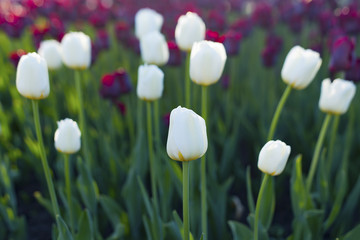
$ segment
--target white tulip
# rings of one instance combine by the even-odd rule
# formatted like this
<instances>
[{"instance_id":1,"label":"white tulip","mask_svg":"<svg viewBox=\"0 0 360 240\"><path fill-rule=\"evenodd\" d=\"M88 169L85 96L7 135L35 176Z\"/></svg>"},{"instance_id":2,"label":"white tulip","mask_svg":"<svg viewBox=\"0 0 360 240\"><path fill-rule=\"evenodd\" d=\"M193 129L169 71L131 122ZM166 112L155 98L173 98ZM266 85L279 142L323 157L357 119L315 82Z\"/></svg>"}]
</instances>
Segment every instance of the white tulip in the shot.
<instances>
[{"instance_id":1,"label":"white tulip","mask_svg":"<svg viewBox=\"0 0 360 240\"><path fill-rule=\"evenodd\" d=\"M181 161L188 161L195 160L201 157L206 153L208 146L208 142L207 137L205 120L194 112L186 108L179 106L171 111L170 118L170 122L167 143L167 152L170 158L174 160Z\"/></svg>"},{"instance_id":2,"label":"white tulip","mask_svg":"<svg viewBox=\"0 0 360 240\"><path fill-rule=\"evenodd\" d=\"M16 87L20 94L27 98L34 99L42 99L46 98L49 94L50 90L48 70L47 67L46 60L36 53L29 53L21 57L17 67L16 80Z\"/></svg>"},{"instance_id":3,"label":"white tulip","mask_svg":"<svg viewBox=\"0 0 360 240\"><path fill-rule=\"evenodd\" d=\"M322 81L321 92L319 103L319 108L324 112L334 114L343 114L347 111L356 91L356 87L353 82L341 79L336 79L331 83L331 79L326 79Z\"/></svg>"},{"instance_id":4,"label":"white tulip","mask_svg":"<svg viewBox=\"0 0 360 240\"><path fill-rule=\"evenodd\" d=\"M160 68L159 68L155 65L145 65L147 64L139 66L138 72L137 93L138 97L143 100L150 101L152 101L160 98L162 95L163 90L164 86L164 74Z\"/></svg>"},{"instance_id":5,"label":"white tulip","mask_svg":"<svg viewBox=\"0 0 360 240\"><path fill-rule=\"evenodd\" d=\"M79 151L81 146L81 133L79 128L76 122L68 118L65 119L58 122L58 128L55 133L54 139L55 143L55 148L60 152L67 153L65 154L70 154L75 153Z\"/></svg>"},{"instance_id":6,"label":"white tulip","mask_svg":"<svg viewBox=\"0 0 360 240\"><path fill-rule=\"evenodd\" d=\"M282 78L284 82L296 89L303 89L307 87L311 82L314 78L320 67L322 62L319 53L316 52L310 49L306 49L306 50L299 46L294 46L290 51L286 57L281 73Z\"/></svg>"},{"instance_id":7,"label":"white tulip","mask_svg":"<svg viewBox=\"0 0 360 240\"><path fill-rule=\"evenodd\" d=\"M40 46L38 50L38 54L43 57L46 61L49 69L57 69L61 67L62 65L61 45L58 41L54 40L45 40L40 43Z\"/></svg>"},{"instance_id":8,"label":"white tulip","mask_svg":"<svg viewBox=\"0 0 360 240\"><path fill-rule=\"evenodd\" d=\"M284 170L286 163L289 157L291 151L291 147L287 145L283 142L279 140L275 141L271 140L264 145L259 154L258 163L258 167L261 171L265 173L273 176L278 175Z\"/></svg>"},{"instance_id":9,"label":"white tulip","mask_svg":"<svg viewBox=\"0 0 360 240\"><path fill-rule=\"evenodd\" d=\"M135 34L138 39L140 39L147 34L156 31L156 32L160 32L163 23L163 19L162 15L153 10L149 8L143 8L138 11L135 16Z\"/></svg>"},{"instance_id":10,"label":"white tulip","mask_svg":"<svg viewBox=\"0 0 360 240\"><path fill-rule=\"evenodd\" d=\"M175 30L175 39L177 44L181 50L185 51L189 51L192 49L192 45L196 42L201 41L205 39L205 33L206 29L204 21L195 13L189 12L185 15L182 15L178 20Z\"/></svg>"},{"instance_id":11,"label":"white tulip","mask_svg":"<svg viewBox=\"0 0 360 240\"><path fill-rule=\"evenodd\" d=\"M62 58L65 65L71 68L76 69L85 69L89 67L91 62L91 42L90 37L85 34L81 32L72 32L65 34L61 42L62 52Z\"/></svg>"},{"instance_id":12,"label":"white tulip","mask_svg":"<svg viewBox=\"0 0 360 240\"><path fill-rule=\"evenodd\" d=\"M141 55L144 62L148 64L154 64L159 66L162 65L166 64L169 58L169 51L167 43L164 36L160 33L155 31L148 34L147 34L141 38L140 43Z\"/></svg>"},{"instance_id":13,"label":"white tulip","mask_svg":"<svg viewBox=\"0 0 360 240\"><path fill-rule=\"evenodd\" d=\"M224 69L225 64L227 57L225 49L222 43L207 41L195 42L191 50L190 61L190 77L192 81L198 84L206 86L210 85L217 82L220 78Z\"/></svg>"}]
</instances>

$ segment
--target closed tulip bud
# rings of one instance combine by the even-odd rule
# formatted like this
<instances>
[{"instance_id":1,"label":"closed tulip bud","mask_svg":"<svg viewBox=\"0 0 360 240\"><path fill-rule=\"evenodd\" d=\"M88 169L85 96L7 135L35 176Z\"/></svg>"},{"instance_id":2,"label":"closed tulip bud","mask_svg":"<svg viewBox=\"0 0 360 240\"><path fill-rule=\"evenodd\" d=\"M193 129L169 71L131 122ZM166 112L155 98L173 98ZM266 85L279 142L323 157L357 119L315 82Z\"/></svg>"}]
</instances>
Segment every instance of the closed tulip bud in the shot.
<instances>
[{"instance_id":1,"label":"closed tulip bud","mask_svg":"<svg viewBox=\"0 0 360 240\"><path fill-rule=\"evenodd\" d=\"M76 122L68 118L65 119L58 122L58 128L55 133L54 139L55 143L55 148L60 152L68 154L72 154L75 153L80 150L81 144L81 133L79 128Z\"/></svg>"},{"instance_id":2,"label":"closed tulip bud","mask_svg":"<svg viewBox=\"0 0 360 240\"><path fill-rule=\"evenodd\" d=\"M356 91L356 87L353 82L341 79L336 79L331 83L331 79L325 79L322 83L320 99L319 104L319 108L324 112L334 114L343 114L347 111Z\"/></svg>"},{"instance_id":3,"label":"closed tulip bud","mask_svg":"<svg viewBox=\"0 0 360 240\"><path fill-rule=\"evenodd\" d=\"M140 99L148 101L152 101L160 98L162 95L163 90L164 86L164 74L161 69L154 65L145 65L147 64L139 66L138 73L137 94Z\"/></svg>"},{"instance_id":4,"label":"closed tulip bud","mask_svg":"<svg viewBox=\"0 0 360 240\"><path fill-rule=\"evenodd\" d=\"M201 157L206 153L208 146L208 142L207 137L205 120L194 112L186 108L179 106L171 111L170 118L170 122L167 143L167 152L170 158L174 160L181 161L188 161L195 160Z\"/></svg>"},{"instance_id":5,"label":"closed tulip bud","mask_svg":"<svg viewBox=\"0 0 360 240\"><path fill-rule=\"evenodd\" d=\"M275 140L271 140L264 145L259 154L258 163L258 168L263 172L272 176L274 176L278 175L282 173L285 167L287 161L289 157L291 151L291 147L287 145L283 142L279 140L273 141Z\"/></svg>"},{"instance_id":6,"label":"closed tulip bud","mask_svg":"<svg viewBox=\"0 0 360 240\"><path fill-rule=\"evenodd\" d=\"M89 67L91 62L91 42L90 37L85 34L81 32L72 32L65 34L61 42L62 50L62 56L64 64L69 67L75 69L85 69Z\"/></svg>"},{"instance_id":7,"label":"closed tulip bud","mask_svg":"<svg viewBox=\"0 0 360 240\"><path fill-rule=\"evenodd\" d=\"M36 53L29 53L21 57L17 67L16 80L16 87L20 94L27 98L34 99L42 99L46 98L49 94L50 90L48 70L47 67L46 60Z\"/></svg>"},{"instance_id":8,"label":"closed tulip bud","mask_svg":"<svg viewBox=\"0 0 360 240\"><path fill-rule=\"evenodd\" d=\"M322 62L319 53L309 49L306 50L299 46L294 46L290 51L286 57L281 73L282 78L284 82L290 85L296 89L303 89L307 87L311 82L314 78L320 67Z\"/></svg>"},{"instance_id":9,"label":"closed tulip bud","mask_svg":"<svg viewBox=\"0 0 360 240\"><path fill-rule=\"evenodd\" d=\"M147 34L140 39L140 43L141 55L144 62L148 64L162 65L166 64L169 58L169 51L167 43L164 36L161 33L157 32L152 32L148 34Z\"/></svg>"},{"instance_id":10,"label":"closed tulip bud","mask_svg":"<svg viewBox=\"0 0 360 240\"><path fill-rule=\"evenodd\" d=\"M200 85L207 86L217 82L220 78L224 68L227 57L225 49L222 43L207 41L195 42L191 51L190 60L190 77L192 81Z\"/></svg>"},{"instance_id":11,"label":"closed tulip bud","mask_svg":"<svg viewBox=\"0 0 360 240\"><path fill-rule=\"evenodd\" d=\"M191 50L194 43L205 39L205 33L206 29L205 24L203 21L196 13L189 12L185 15L182 15L178 20L177 25L175 31L175 36L176 42L181 50L185 51L189 51Z\"/></svg>"},{"instance_id":12,"label":"closed tulip bud","mask_svg":"<svg viewBox=\"0 0 360 240\"><path fill-rule=\"evenodd\" d=\"M46 40L42 42L41 42L38 50L38 54L43 57L46 61L49 69L57 69L61 67L62 65L61 46L59 42L55 40Z\"/></svg>"},{"instance_id":13,"label":"closed tulip bud","mask_svg":"<svg viewBox=\"0 0 360 240\"><path fill-rule=\"evenodd\" d=\"M163 19L162 15L161 15L155 11L149 8L143 8L138 11L135 16L135 34L138 39L140 39L147 34L155 31L156 32L160 32L163 23Z\"/></svg>"}]
</instances>

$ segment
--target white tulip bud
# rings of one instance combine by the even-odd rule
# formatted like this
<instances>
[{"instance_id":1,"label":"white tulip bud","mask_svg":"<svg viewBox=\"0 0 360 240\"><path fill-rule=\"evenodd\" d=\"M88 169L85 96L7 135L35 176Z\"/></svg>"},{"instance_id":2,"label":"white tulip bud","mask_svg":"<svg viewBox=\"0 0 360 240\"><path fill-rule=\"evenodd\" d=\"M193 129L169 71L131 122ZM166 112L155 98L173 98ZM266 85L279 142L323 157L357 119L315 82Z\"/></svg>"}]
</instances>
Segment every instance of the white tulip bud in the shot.
<instances>
[{"instance_id":1,"label":"white tulip bud","mask_svg":"<svg viewBox=\"0 0 360 240\"><path fill-rule=\"evenodd\" d=\"M38 50L38 54L43 57L46 61L49 69L59 69L62 65L61 45L58 41L54 40L45 40L40 43L40 46Z\"/></svg>"},{"instance_id":2,"label":"white tulip bud","mask_svg":"<svg viewBox=\"0 0 360 240\"><path fill-rule=\"evenodd\" d=\"M91 42L90 37L85 34L81 32L72 32L65 34L61 42L62 52L62 57L64 64L70 68L77 69L85 69L89 67L91 62Z\"/></svg>"},{"instance_id":3,"label":"white tulip bud","mask_svg":"<svg viewBox=\"0 0 360 240\"><path fill-rule=\"evenodd\" d=\"M189 51L191 50L194 43L205 39L205 33L206 29L204 21L195 13L189 12L185 15L182 15L178 20L175 31L175 36L176 42L180 49L184 51Z\"/></svg>"},{"instance_id":4,"label":"white tulip bud","mask_svg":"<svg viewBox=\"0 0 360 240\"><path fill-rule=\"evenodd\" d=\"M75 153L79 151L81 146L81 133L79 128L76 122L68 118L65 119L58 122L58 128L55 133L54 139L55 143L55 147L58 151L63 153L70 154Z\"/></svg>"},{"instance_id":5,"label":"white tulip bud","mask_svg":"<svg viewBox=\"0 0 360 240\"><path fill-rule=\"evenodd\" d=\"M179 106L171 111L170 118L170 122L167 143L167 152L170 158L174 160L181 161L188 161L195 160L201 157L206 153L208 146L208 142L207 137L205 120L194 112L186 108Z\"/></svg>"},{"instance_id":6,"label":"white tulip bud","mask_svg":"<svg viewBox=\"0 0 360 240\"><path fill-rule=\"evenodd\" d=\"M144 62L148 64L154 64L159 66L162 65L166 64L169 58L169 51L167 43L165 39L164 35L156 31L148 34L147 34L141 38L140 43L141 55Z\"/></svg>"},{"instance_id":7,"label":"white tulip bud","mask_svg":"<svg viewBox=\"0 0 360 240\"><path fill-rule=\"evenodd\" d=\"M287 161L289 157L291 151L291 147L287 145L283 142L279 140L275 141L271 140L264 145L259 154L258 163L258 167L261 171L265 173L273 176L281 174L285 167Z\"/></svg>"},{"instance_id":8,"label":"white tulip bud","mask_svg":"<svg viewBox=\"0 0 360 240\"><path fill-rule=\"evenodd\" d=\"M156 31L156 32L160 32L163 23L163 19L162 15L153 10L149 8L143 8L138 11L135 16L135 34L138 39L140 39L147 34Z\"/></svg>"},{"instance_id":9,"label":"white tulip bud","mask_svg":"<svg viewBox=\"0 0 360 240\"><path fill-rule=\"evenodd\" d=\"M326 79L322 81L321 92L319 103L319 108L324 112L334 114L343 114L347 111L356 91L356 87L353 82L341 79L336 79L331 83L331 79Z\"/></svg>"},{"instance_id":10,"label":"white tulip bud","mask_svg":"<svg viewBox=\"0 0 360 240\"><path fill-rule=\"evenodd\" d=\"M316 52L310 49L306 49L306 50L299 46L294 46L290 51L286 57L281 73L282 78L284 82L296 89L303 89L307 87L311 82L314 78L320 67L322 62L319 53Z\"/></svg>"},{"instance_id":11,"label":"white tulip bud","mask_svg":"<svg viewBox=\"0 0 360 240\"><path fill-rule=\"evenodd\" d=\"M222 43L215 42L209 41L203 41L194 43L191 51L190 60L190 77L192 81L200 85L207 86L216 83L220 78L224 69L225 64L227 57L225 49Z\"/></svg>"},{"instance_id":12,"label":"white tulip bud","mask_svg":"<svg viewBox=\"0 0 360 240\"><path fill-rule=\"evenodd\" d=\"M147 64L139 66L138 72L137 93L138 97L143 100L150 101L156 100L160 98L162 95L163 90L164 86L164 74L161 69L154 65L145 65Z\"/></svg>"},{"instance_id":13,"label":"white tulip bud","mask_svg":"<svg viewBox=\"0 0 360 240\"><path fill-rule=\"evenodd\" d=\"M16 80L16 87L20 94L27 98L32 99L42 99L46 98L49 94L50 90L48 70L47 67L46 60L36 53L29 53L21 57L17 67Z\"/></svg>"}]
</instances>

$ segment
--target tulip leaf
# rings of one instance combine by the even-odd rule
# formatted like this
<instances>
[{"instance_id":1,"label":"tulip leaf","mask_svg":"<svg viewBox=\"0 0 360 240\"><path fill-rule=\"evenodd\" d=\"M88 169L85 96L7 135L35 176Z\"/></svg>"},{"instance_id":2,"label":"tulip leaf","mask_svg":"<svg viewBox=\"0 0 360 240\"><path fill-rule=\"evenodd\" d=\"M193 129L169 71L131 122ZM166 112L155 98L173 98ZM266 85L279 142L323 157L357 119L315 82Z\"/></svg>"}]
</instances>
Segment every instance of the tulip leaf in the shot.
<instances>
[{"instance_id":1,"label":"tulip leaf","mask_svg":"<svg viewBox=\"0 0 360 240\"><path fill-rule=\"evenodd\" d=\"M164 225L165 235L165 239L180 240L182 240L183 239L180 231L177 225L174 221L172 221L165 224Z\"/></svg>"},{"instance_id":2,"label":"tulip leaf","mask_svg":"<svg viewBox=\"0 0 360 240\"><path fill-rule=\"evenodd\" d=\"M260 207L259 216L260 221L266 230L268 230L271 224L275 210L275 195L274 180L273 176L268 178L267 186L266 186Z\"/></svg>"},{"instance_id":3,"label":"tulip leaf","mask_svg":"<svg viewBox=\"0 0 360 240\"><path fill-rule=\"evenodd\" d=\"M358 240L360 235L360 224L358 225L353 229L346 234L343 238L340 239L343 240Z\"/></svg>"},{"instance_id":4,"label":"tulip leaf","mask_svg":"<svg viewBox=\"0 0 360 240\"><path fill-rule=\"evenodd\" d=\"M68 227L62 218L58 215L57 214L56 218L60 226L58 240L73 240L73 238L70 232Z\"/></svg>"},{"instance_id":5,"label":"tulip leaf","mask_svg":"<svg viewBox=\"0 0 360 240\"><path fill-rule=\"evenodd\" d=\"M252 231L245 225L241 223L233 221L228 221L233 237L233 240L242 240L253 239L253 231Z\"/></svg>"},{"instance_id":6,"label":"tulip leaf","mask_svg":"<svg viewBox=\"0 0 360 240\"><path fill-rule=\"evenodd\" d=\"M251 170L249 165L246 170L246 180L247 198L249 210L252 213L256 212L255 211L255 205L253 197L252 189L251 178Z\"/></svg>"},{"instance_id":7,"label":"tulip leaf","mask_svg":"<svg viewBox=\"0 0 360 240\"><path fill-rule=\"evenodd\" d=\"M86 209L81 213L80 217L78 231L76 235L75 240L84 240L82 239L92 240L94 239L94 235L93 228L94 230L93 224L90 213L88 209Z\"/></svg>"},{"instance_id":8,"label":"tulip leaf","mask_svg":"<svg viewBox=\"0 0 360 240\"><path fill-rule=\"evenodd\" d=\"M112 234L108 239L118 239L124 235L126 231L126 229L123 223L121 222L128 222L127 216L118 204L111 198L107 196L103 195L102 194L99 198L100 205L101 205L105 212L112 225L114 230Z\"/></svg>"}]
</instances>

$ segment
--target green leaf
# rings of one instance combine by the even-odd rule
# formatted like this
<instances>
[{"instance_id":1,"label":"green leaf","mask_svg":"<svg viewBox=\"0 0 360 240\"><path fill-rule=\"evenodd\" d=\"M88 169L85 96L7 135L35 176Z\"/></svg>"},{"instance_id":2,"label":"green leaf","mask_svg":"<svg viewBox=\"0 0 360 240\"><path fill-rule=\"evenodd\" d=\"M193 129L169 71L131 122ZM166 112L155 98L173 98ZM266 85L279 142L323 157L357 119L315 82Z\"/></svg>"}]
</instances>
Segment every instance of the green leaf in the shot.
<instances>
[{"instance_id":1,"label":"green leaf","mask_svg":"<svg viewBox=\"0 0 360 240\"><path fill-rule=\"evenodd\" d=\"M271 224L274 215L275 209L275 193L274 182L274 178L270 176L268 180L266 188L265 187L264 193L260 207L259 215L259 219L262 224L266 230L268 230Z\"/></svg>"},{"instance_id":2,"label":"green leaf","mask_svg":"<svg viewBox=\"0 0 360 240\"><path fill-rule=\"evenodd\" d=\"M251 170L249 165L246 170L246 180L247 198L249 210L252 213L256 212L255 211L255 205L253 197L252 189L251 178Z\"/></svg>"},{"instance_id":3,"label":"green leaf","mask_svg":"<svg viewBox=\"0 0 360 240\"><path fill-rule=\"evenodd\" d=\"M68 227L61 217L58 215L57 214L56 218L60 226L58 240L73 240L73 238L70 232Z\"/></svg>"},{"instance_id":4,"label":"green leaf","mask_svg":"<svg viewBox=\"0 0 360 240\"><path fill-rule=\"evenodd\" d=\"M340 239L343 240L358 240L360 235L360 225L357 225L355 228L350 231L342 238Z\"/></svg>"},{"instance_id":5,"label":"green leaf","mask_svg":"<svg viewBox=\"0 0 360 240\"><path fill-rule=\"evenodd\" d=\"M228 223L231 229L233 237L233 240L249 240L253 239L253 231L252 231L245 225L241 223L233 221L228 221Z\"/></svg>"},{"instance_id":6,"label":"green leaf","mask_svg":"<svg viewBox=\"0 0 360 240\"><path fill-rule=\"evenodd\" d=\"M82 239L92 240L94 239L94 235L93 228L94 230L93 224L90 213L88 209L86 209L81 213L80 217L78 231L76 235L75 240L84 240Z\"/></svg>"},{"instance_id":7,"label":"green leaf","mask_svg":"<svg viewBox=\"0 0 360 240\"><path fill-rule=\"evenodd\" d=\"M125 225L128 225L128 219L126 214L120 206L111 198L107 196L103 195L102 194L99 198L100 205L101 205L105 212L112 225L114 230L112 234L108 239L118 239L123 236L124 236L126 232L129 232L129 226L125 227Z\"/></svg>"}]
</instances>

